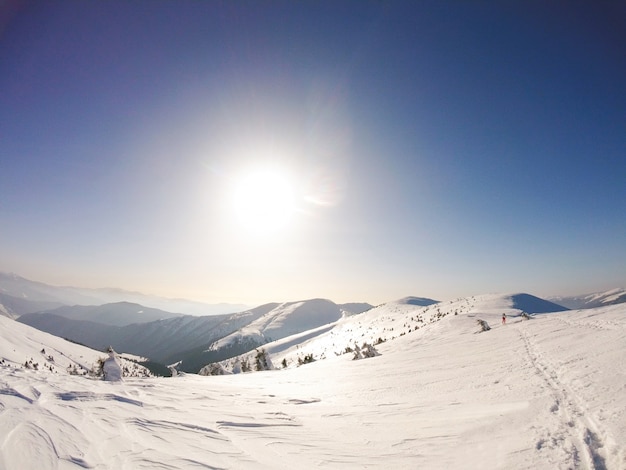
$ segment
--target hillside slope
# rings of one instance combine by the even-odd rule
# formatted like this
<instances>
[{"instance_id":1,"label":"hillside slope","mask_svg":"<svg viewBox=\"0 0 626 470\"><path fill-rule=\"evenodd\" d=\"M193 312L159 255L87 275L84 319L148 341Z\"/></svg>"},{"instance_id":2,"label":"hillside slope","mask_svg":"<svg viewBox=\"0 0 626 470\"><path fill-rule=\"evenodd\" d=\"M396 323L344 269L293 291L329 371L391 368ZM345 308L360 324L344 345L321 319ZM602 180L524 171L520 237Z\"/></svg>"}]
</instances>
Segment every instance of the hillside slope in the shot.
<instances>
[{"instance_id":1,"label":"hillside slope","mask_svg":"<svg viewBox=\"0 0 626 470\"><path fill-rule=\"evenodd\" d=\"M312 299L307 301L287 302L281 304L241 329L215 342L210 349L215 351L224 348L232 347L236 345L247 345L249 349L259 345L322 326L336 321L345 316L345 312L335 303L326 299ZM353 310L349 314L361 313L354 307L368 308L369 304L350 304Z\"/></svg>"},{"instance_id":2,"label":"hillside slope","mask_svg":"<svg viewBox=\"0 0 626 470\"><path fill-rule=\"evenodd\" d=\"M503 313L511 317L519 317L523 312L533 314L566 311L564 307L529 294L517 293L515 294L487 294L438 303L433 303L428 299L409 297L386 303L353 317L346 317L326 325L272 342L263 346L274 366L292 367L300 364L305 360L317 360L349 353L365 344L375 345L408 334L416 333L425 326L439 321L449 315L464 315L488 318L497 317L499 322ZM241 363L253 364L257 353L255 349L221 362L222 369L228 372L238 369ZM211 366L201 370L201 374L210 374Z\"/></svg>"},{"instance_id":3,"label":"hillside slope","mask_svg":"<svg viewBox=\"0 0 626 470\"><path fill-rule=\"evenodd\" d=\"M438 319L421 324L405 304L389 304L357 329L355 323L342 339L351 342L370 328L392 326L387 341L377 345L380 356L354 362L348 353L284 370L213 377L189 375L166 379L128 379L122 385L30 370L4 369L0 383L0 441L8 451L0 453L0 468L41 469L70 467L109 469L166 467L173 470L193 467L243 469L343 468L398 469L433 468L464 469L470 468L547 470L572 468L622 470L626 463L626 376L615 372L626 356L626 305L536 315L527 320L510 308L507 325L500 324L501 311L512 299L478 296L429 307L429 318ZM481 318L493 328L480 334L475 321ZM406 332L417 323L421 328Z\"/></svg>"},{"instance_id":4,"label":"hillside slope","mask_svg":"<svg viewBox=\"0 0 626 470\"><path fill-rule=\"evenodd\" d=\"M274 308L277 304L268 304L238 314L205 316L198 317L188 315L145 323L122 326L106 325L84 320L73 320L50 313L36 313L23 315L17 321L34 327L46 332L84 344L99 350L111 345L117 350L134 354L160 362L169 363L177 362L189 351L197 349L206 349L215 341L239 329Z\"/></svg>"},{"instance_id":5,"label":"hillside slope","mask_svg":"<svg viewBox=\"0 0 626 470\"><path fill-rule=\"evenodd\" d=\"M32 370L47 374L59 374L65 376L72 374L85 374L97 368L98 359L107 358L105 353L74 343L7 318L0 316L0 363L3 368L3 372ZM144 376L150 374L144 367L122 358L122 365L128 369L128 374Z\"/></svg>"}]
</instances>

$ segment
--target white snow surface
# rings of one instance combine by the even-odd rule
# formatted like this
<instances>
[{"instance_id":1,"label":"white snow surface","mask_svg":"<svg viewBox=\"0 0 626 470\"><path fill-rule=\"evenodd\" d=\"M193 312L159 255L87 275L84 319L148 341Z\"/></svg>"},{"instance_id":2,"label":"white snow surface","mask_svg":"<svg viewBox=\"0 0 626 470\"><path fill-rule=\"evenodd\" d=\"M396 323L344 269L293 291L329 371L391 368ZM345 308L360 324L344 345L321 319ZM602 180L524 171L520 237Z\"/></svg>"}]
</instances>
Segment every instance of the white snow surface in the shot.
<instances>
[{"instance_id":1,"label":"white snow surface","mask_svg":"<svg viewBox=\"0 0 626 470\"><path fill-rule=\"evenodd\" d=\"M298 345L302 349L326 346L326 359L297 367L254 373L206 377L187 374L172 378L128 378L121 382L109 382L0 365L0 469L61 469L84 468L107 469L267 469L350 468L413 469L417 468L562 469L626 469L626 375L622 366L626 357L626 305L536 315L524 321L507 296L478 296L425 307L392 302L350 319L342 319ZM384 335L385 341L375 346L381 355L354 362L350 354L332 355L330 345L341 346ZM3 331L28 327L1 317ZM487 320L493 329L478 334L476 319ZM508 317L506 326L499 321L505 309Z\"/></svg>"}]
</instances>

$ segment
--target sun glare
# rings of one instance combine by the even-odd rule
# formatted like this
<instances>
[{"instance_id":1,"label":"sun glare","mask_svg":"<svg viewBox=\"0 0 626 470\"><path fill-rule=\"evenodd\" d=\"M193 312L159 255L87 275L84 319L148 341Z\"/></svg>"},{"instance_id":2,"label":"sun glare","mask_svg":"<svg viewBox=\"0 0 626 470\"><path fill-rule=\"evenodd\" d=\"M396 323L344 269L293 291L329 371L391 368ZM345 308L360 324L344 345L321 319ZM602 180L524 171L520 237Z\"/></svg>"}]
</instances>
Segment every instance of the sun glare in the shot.
<instances>
[{"instance_id":1,"label":"sun glare","mask_svg":"<svg viewBox=\"0 0 626 470\"><path fill-rule=\"evenodd\" d=\"M232 202L233 206L233 214L242 227L253 234L261 234L272 233L285 227L289 221L295 210L294 188L286 176L277 171L271 170L261 170L249 173L236 183L233 194Z\"/></svg>"}]
</instances>

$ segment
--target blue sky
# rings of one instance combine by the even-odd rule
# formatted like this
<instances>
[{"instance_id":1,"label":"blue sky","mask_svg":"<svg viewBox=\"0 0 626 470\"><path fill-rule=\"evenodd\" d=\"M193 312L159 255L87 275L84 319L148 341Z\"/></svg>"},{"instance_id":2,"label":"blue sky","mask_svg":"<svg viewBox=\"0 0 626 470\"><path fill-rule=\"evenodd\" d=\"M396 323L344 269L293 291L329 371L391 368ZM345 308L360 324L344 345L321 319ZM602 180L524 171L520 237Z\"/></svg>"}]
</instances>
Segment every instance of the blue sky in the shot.
<instances>
[{"instance_id":1,"label":"blue sky","mask_svg":"<svg viewBox=\"0 0 626 470\"><path fill-rule=\"evenodd\" d=\"M0 6L0 269L53 284L126 288L160 295L252 304L320 297L334 300L379 303L409 295L446 299L481 293L523 291L542 296L583 293L626 286L626 6L621 2L488 2L434 1L164 2L9 2ZM248 172L278 171L292 186L294 209L286 222L261 233L234 218L229 196Z\"/></svg>"}]
</instances>

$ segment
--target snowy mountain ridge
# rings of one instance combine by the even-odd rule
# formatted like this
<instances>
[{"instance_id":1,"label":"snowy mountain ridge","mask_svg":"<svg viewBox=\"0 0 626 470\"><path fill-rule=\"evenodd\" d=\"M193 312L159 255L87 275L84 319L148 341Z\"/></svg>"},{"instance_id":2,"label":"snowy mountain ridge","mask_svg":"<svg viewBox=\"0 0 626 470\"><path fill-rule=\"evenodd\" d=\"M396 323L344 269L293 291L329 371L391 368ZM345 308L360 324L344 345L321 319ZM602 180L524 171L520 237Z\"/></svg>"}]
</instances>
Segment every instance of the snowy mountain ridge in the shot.
<instances>
[{"instance_id":1,"label":"snowy mountain ridge","mask_svg":"<svg viewBox=\"0 0 626 470\"><path fill-rule=\"evenodd\" d=\"M30 470L61 468L153 468L155 464L175 470L193 467L242 469L345 468L438 468L461 469L474 468L550 470L560 468L622 470L626 463L626 377L614 370L626 357L626 304L589 309L522 316L525 307L538 307L533 297L483 295L423 307L393 301L363 313L265 345L274 357L289 359L289 367L266 372L208 377L186 374L173 378L127 378L122 382L110 382L19 367L24 355L46 353L88 364L98 353L50 336L0 316L0 353L4 358L16 351L10 365L0 364L0 468ZM379 356L353 362L353 353L333 353L383 334L383 341L376 345ZM298 346L318 359L297 367ZM492 329L480 333L476 320L487 320ZM508 315L506 324L500 323L503 310Z\"/></svg>"},{"instance_id":2,"label":"snowy mountain ridge","mask_svg":"<svg viewBox=\"0 0 626 470\"><path fill-rule=\"evenodd\" d=\"M613 305L626 302L626 289L620 288L617 288L606 291L576 296L561 296L551 297L548 299L572 309L592 308L609 305Z\"/></svg>"},{"instance_id":3,"label":"snowy mountain ridge","mask_svg":"<svg viewBox=\"0 0 626 470\"><path fill-rule=\"evenodd\" d=\"M291 367L300 365L305 361L318 360L353 352L356 347L361 347L365 344L376 345L417 331L440 320L449 315L466 315L472 317L500 318L503 314L512 317L520 317L522 313L531 314L566 311L564 307L525 293L514 294L487 294L438 303L428 303L421 300L415 302L413 297L407 297L380 305L356 316L344 317L311 330L298 333L258 347L228 360L220 361L220 367L213 367L209 364L200 371L201 375L209 375L213 372L224 373L239 372L241 364L253 364L259 349L263 349L274 366Z\"/></svg>"},{"instance_id":4,"label":"snowy mountain ridge","mask_svg":"<svg viewBox=\"0 0 626 470\"><path fill-rule=\"evenodd\" d=\"M286 302L279 305L264 315L237 331L217 341L211 345L211 350L216 350L236 344L245 343L251 343L262 344L324 325L335 321L343 316L343 312L337 304L325 299L313 299L306 301Z\"/></svg>"},{"instance_id":5,"label":"snowy mountain ridge","mask_svg":"<svg viewBox=\"0 0 626 470\"><path fill-rule=\"evenodd\" d=\"M268 341L264 335L282 335L303 331L335 319L371 308L369 304L352 304L338 305L324 298L305 301L266 304L237 314L214 316L185 316L126 326L100 325L84 320L78 321L60 317L52 312L25 314L18 321L59 336L69 338L97 349L111 345L116 349L147 357L168 364L183 360L183 370L196 372L213 358L239 354ZM224 342L210 354L205 353L213 343L230 336L230 340Z\"/></svg>"}]
</instances>

